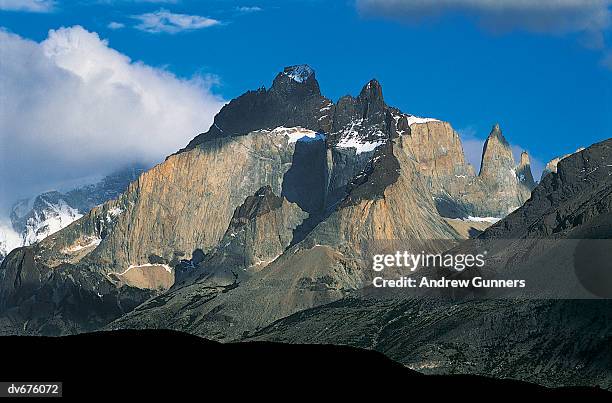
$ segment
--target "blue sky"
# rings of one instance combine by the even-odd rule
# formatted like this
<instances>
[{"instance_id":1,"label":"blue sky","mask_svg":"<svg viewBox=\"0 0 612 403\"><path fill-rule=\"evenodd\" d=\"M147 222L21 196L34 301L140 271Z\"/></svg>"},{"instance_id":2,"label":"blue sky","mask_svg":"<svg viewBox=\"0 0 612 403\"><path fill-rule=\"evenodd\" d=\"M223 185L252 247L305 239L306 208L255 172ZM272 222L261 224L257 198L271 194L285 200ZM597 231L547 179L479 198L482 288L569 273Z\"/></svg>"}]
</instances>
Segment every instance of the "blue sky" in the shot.
<instances>
[{"instance_id":1,"label":"blue sky","mask_svg":"<svg viewBox=\"0 0 612 403\"><path fill-rule=\"evenodd\" d=\"M250 89L269 85L277 72L287 65L306 63L314 68L324 94L334 100L345 94L357 94L364 83L375 77L381 82L387 103L411 114L448 120L468 141L470 158L474 159L481 140L485 138L494 122L499 122L510 143L528 150L540 165L554 157L612 136L612 54L610 50L610 2L606 0L543 0L544 9L513 0L441 1L439 7L423 6L423 2L407 0L274 1L106 0L94 1L0 0L0 26L21 38L39 43L48 38L49 30L78 25L108 41L108 47L144 65L172 73L179 80L202 79L205 94L220 101L231 99ZM207 129L199 126L189 137ZM29 84L36 86L35 76Z\"/></svg>"}]
</instances>

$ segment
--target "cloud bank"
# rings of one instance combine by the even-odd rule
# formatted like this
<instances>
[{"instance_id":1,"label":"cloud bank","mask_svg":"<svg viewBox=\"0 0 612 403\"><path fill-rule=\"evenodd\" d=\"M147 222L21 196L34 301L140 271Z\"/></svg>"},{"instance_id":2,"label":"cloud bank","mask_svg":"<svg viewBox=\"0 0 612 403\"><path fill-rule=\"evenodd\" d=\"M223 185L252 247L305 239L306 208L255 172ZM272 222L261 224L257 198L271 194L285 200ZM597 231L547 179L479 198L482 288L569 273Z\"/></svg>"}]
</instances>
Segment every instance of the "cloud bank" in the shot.
<instances>
[{"instance_id":1,"label":"cloud bank","mask_svg":"<svg viewBox=\"0 0 612 403\"><path fill-rule=\"evenodd\" d=\"M158 11L136 15L131 17L141 22L134 28L151 33L170 33L172 34L184 31L191 31L206 28L220 24L220 21L211 18L195 15L173 13L163 8Z\"/></svg>"},{"instance_id":2,"label":"cloud bank","mask_svg":"<svg viewBox=\"0 0 612 403\"><path fill-rule=\"evenodd\" d=\"M53 11L55 4L55 0L0 0L0 10L15 11L38 12L49 12Z\"/></svg>"},{"instance_id":3,"label":"cloud bank","mask_svg":"<svg viewBox=\"0 0 612 403\"><path fill-rule=\"evenodd\" d=\"M49 31L48 39L38 43L0 30L0 53L3 59L0 74L0 208L5 208L16 199L52 189L60 189L70 184L81 183L131 162L154 163L182 147L198 133L207 130L224 101L211 92L212 78L197 77L187 80L179 78L167 71L136 62L109 47L107 42L79 26Z\"/></svg>"},{"instance_id":4,"label":"cloud bank","mask_svg":"<svg viewBox=\"0 0 612 403\"><path fill-rule=\"evenodd\" d=\"M363 13L407 20L417 20L429 17L455 13L466 13L477 17L484 26L495 30L520 29L535 32L545 32L560 33L590 31L599 31L609 28L611 20L610 0L457 0L439 0L435 1L413 0L357 0L358 9Z\"/></svg>"}]
</instances>

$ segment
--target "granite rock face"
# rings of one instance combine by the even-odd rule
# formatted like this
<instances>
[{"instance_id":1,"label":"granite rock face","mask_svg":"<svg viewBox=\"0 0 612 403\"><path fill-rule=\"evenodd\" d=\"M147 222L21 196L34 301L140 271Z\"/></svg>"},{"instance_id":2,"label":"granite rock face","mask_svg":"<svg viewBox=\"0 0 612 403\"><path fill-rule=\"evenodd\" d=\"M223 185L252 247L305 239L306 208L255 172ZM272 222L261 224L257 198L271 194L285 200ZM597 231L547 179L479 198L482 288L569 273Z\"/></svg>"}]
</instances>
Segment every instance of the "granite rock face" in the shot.
<instances>
[{"instance_id":1,"label":"granite rock face","mask_svg":"<svg viewBox=\"0 0 612 403\"><path fill-rule=\"evenodd\" d=\"M167 264L179 257L188 256L196 249L210 251L221 241L236 207L263 186L268 185L277 195L282 193L284 176L290 168L295 145L286 135L261 130L248 136L211 139L202 147L171 156L163 163L151 169L130 185L127 191L119 198L93 210L79 221L41 242L41 247L50 250L69 247L81 237L100 238L100 243L87 259L98 266L114 271L122 271L129 266L148 263L151 255L159 256Z\"/></svg>"},{"instance_id":2,"label":"granite rock face","mask_svg":"<svg viewBox=\"0 0 612 403\"><path fill-rule=\"evenodd\" d=\"M484 146L482 170L477 176L472 167L466 163L459 136L448 123L429 118L420 118L403 112L386 104L380 83L374 78L364 86L357 97L343 96L335 103L322 96L314 72L309 66L290 66L276 76L271 88L251 91L232 101L221 110L209 131L198 136L182 151L191 149L209 138L241 136L257 129L300 126L316 132L325 133L327 150L326 162L318 161L317 166L327 165L325 199L313 201L314 206L300 206L313 215L327 214L345 196L349 182L365 168L375 149L393 138L400 137L417 161L417 167L437 200L436 204L441 214L452 218L474 216L504 216L527 200L534 185L529 165L516 166L509 145L496 124ZM307 157L321 160L321 155Z\"/></svg>"},{"instance_id":3,"label":"granite rock face","mask_svg":"<svg viewBox=\"0 0 612 403\"><path fill-rule=\"evenodd\" d=\"M283 201L265 188L245 200L244 204L236 210L220 248L202 261L192 275L165 294L110 324L109 329L153 327L161 321L164 326L222 340L233 340L298 311L334 301L356 292L365 285L368 273L367 262L361 253L362 243L372 240L403 239L454 239L460 236L437 214L433 202L415 169L414 163L391 142L377 149L365 173L353 180L349 187L349 193L330 215L320 222L305 238L294 245L289 245L290 237L285 239L284 248L277 248L263 257L244 262L239 260L252 256L252 252L276 245L264 234L248 245L241 240L253 238L239 233L238 228L259 228L274 215L270 211L275 208L282 217L304 217L283 206ZM234 262L228 265L228 256L233 256ZM275 222L284 221L276 216ZM191 306L189 301L199 301Z\"/></svg>"},{"instance_id":4,"label":"granite rock face","mask_svg":"<svg viewBox=\"0 0 612 403\"><path fill-rule=\"evenodd\" d=\"M436 204L439 211L444 217L457 218L470 216L483 217L503 217L521 205L529 198L531 190L535 187L527 154L523 154L521 163L517 166L514 160L510 146L498 125L494 126L484 145L480 173L475 175L473 167L466 162L459 136L448 123L437 121L421 122L410 126L410 135L399 137L417 161L417 167L436 198Z\"/></svg>"},{"instance_id":5,"label":"granite rock face","mask_svg":"<svg viewBox=\"0 0 612 403\"><path fill-rule=\"evenodd\" d=\"M282 255L293 239L296 228L307 218L308 214L299 208L297 204L288 202L284 197L280 197L274 194L270 186L266 185L250 196L235 210L224 235L217 247L207 254L192 254L191 260L184 260L176 267L181 276L178 282L185 283L196 281L217 286L228 286L238 279L242 280L262 269Z\"/></svg>"},{"instance_id":6,"label":"granite rock face","mask_svg":"<svg viewBox=\"0 0 612 403\"><path fill-rule=\"evenodd\" d=\"M304 250L299 246L290 247L294 229L308 216L297 205L275 195L269 187L263 187L253 195L246 198L243 204L236 209L221 243L212 251L182 262L177 266L180 276L174 286L167 292L153 299L108 325L108 328L152 328L163 327L186 331L221 340L234 339L249 331L296 311L341 298L345 293L341 284L334 283L339 279L329 273L342 272L344 281L352 281L352 286L357 286L356 280L349 280L358 273L357 265L331 248L318 247L314 250Z\"/></svg>"}]
</instances>

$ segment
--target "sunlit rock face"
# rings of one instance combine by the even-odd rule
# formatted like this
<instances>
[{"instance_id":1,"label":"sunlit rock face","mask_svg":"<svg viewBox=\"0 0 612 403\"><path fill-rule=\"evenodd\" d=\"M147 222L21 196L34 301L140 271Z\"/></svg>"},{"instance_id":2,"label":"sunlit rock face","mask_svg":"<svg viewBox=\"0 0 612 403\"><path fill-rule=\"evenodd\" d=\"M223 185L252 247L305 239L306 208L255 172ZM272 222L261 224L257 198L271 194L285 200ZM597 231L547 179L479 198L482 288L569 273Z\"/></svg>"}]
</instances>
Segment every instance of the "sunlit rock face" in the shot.
<instances>
[{"instance_id":1,"label":"sunlit rock face","mask_svg":"<svg viewBox=\"0 0 612 403\"><path fill-rule=\"evenodd\" d=\"M523 153L520 164L516 164L509 144L503 135L499 125L495 125L484 144L480 173L476 175L472 166L466 162L459 136L448 123L439 121L431 121L410 125L410 135L401 137L402 143L417 162L417 168L434 194L439 212L446 217L503 217L521 205L529 198L531 190L535 187L527 153Z\"/></svg>"}]
</instances>

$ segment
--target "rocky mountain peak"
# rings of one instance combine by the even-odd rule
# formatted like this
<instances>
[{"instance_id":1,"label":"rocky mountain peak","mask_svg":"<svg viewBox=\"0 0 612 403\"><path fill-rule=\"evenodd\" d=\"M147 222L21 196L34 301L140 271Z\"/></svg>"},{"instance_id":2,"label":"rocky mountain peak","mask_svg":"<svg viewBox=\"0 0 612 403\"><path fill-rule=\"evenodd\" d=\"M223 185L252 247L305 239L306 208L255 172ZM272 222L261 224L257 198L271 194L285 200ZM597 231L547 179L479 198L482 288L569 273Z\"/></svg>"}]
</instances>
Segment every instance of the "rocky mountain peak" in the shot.
<instances>
[{"instance_id":1,"label":"rocky mountain peak","mask_svg":"<svg viewBox=\"0 0 612 403\"><path fill-rule=\"evenodd\" d=\"M183 149L179 153L190 150L211 139L225 137L242 136L257 130L299 126L313 131L325 133L331 131L331 124L333 103L321 95L320 88L313 69L306 65L288 66L276 76L270 89L261 88L255 91L249 91L225 105L215 117L214 122L207 132L198 135Z\"/></svg>"},{"instance_id":2,"label":"rocky mountain peak","mask_svg":"<svg viewBox=\"0 0 612 403\"><path fill-rule=\"evenodd\" d=\"M285 67L276 77L271 88L271 91L280 93L289 96L293 94L300 97L312 95L320 95L320 88L315 76L314 70L309 65L297 65Z\"/></svg>"},{"instance_id":3,"label":"rocky mountain peak","mask_svg":"<svg viewBox=\"0 0 612 403\"><path fill-rule=\"evenodd\" d=\"M382 87L380 83L375 79L371 79L369 82L364 85L357 99L373 101L384 102L382 91Z\"/></svg>"},{"instance_id":4,"label":"rocky mountain peak","mask_svg":"<svg viewBox=\"0 0 612 403\"><path fill-rule=\"evenodd\" d=\"M534 189L536 185L535 181L532 174L529 155L526 151L522 151L520 159L520 162L516 170L516 174L519 181L524 186L530 191Z\"/></svg>"},{"instance_id":5,"label":"rocky mountain peak","mask_svg":"<svg viewBox=\"0 0 612 403\"><path fill-rule=\"evenodd\" d=\"M509 169L514 170L515 164L510 145L503 135L500 125L496 123L492 129L484 144L480 172L479 176L484 177L496 175L503 171L505 173Z\"/></svg>"},{"instance_id":6,"label":"rocky mountain peak","mask_svg":"<svg viewBox=\"0 0 612 403\"><path fill-rule=\"evenodd\" d=\"M281 74L286 76L295 81L301 83L306 81L311 78L315 79L314 78L315 73L313 69L309 66L305 64L297 65L285 67Z\"/></svg>"},{"instance_id":7,"label":"rocky mountain peak","mask_svg":"<svg viewBox=\"0 0 612 403\"><path fill-rule=\"evenodd\" d=\"M530 165L530 159L528 154L526 151L522 151L520 159L520 163L519 166L523 166Z\"/></svg>"},{"instance_id":8,"label":"rocky mountain peak","mask_svg":"<svg viewBox=\"0 0 612 403\"><path fill-rule=\"evenodd\" d=\"M505 146L509 147L509 143L503 135L503 133L499 124L500 123L495 123L487 139L487 142L491 140L492 141L496 141L500 143ZM485 146L486 148L486 144L485 142Z\"/></svg>"},{"instance_id":9,"label":"rocky mountain peak","mask_svg":"<svg viewBox=\"0 0 612 403\"><path fill-rule=\"evenodd\" d=\"M372 79L363 87L357 99L357 103L361 105L362 119L377 118L384 114L387 107L384 100L382 92L382 87L376 79Z\"/></svg>"}]
</instances>

